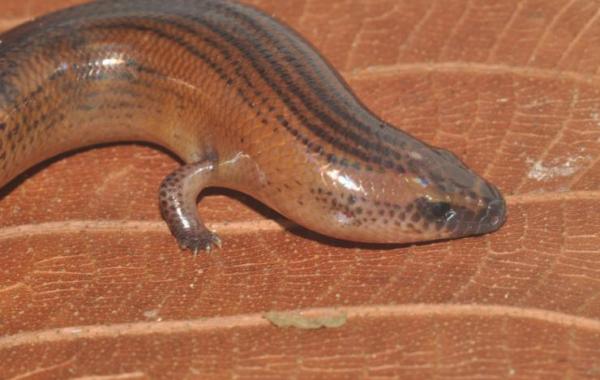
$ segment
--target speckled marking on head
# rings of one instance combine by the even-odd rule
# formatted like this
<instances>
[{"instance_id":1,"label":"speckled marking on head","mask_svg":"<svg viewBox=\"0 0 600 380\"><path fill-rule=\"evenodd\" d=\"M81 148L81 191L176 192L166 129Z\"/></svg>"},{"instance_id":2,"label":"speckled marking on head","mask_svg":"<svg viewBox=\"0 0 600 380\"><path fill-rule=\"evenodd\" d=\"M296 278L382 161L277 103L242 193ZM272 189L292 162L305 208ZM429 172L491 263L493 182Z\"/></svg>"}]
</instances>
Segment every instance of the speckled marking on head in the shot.
<instances>
[{"instance_id":1,"label":"speckled marking on head","mask_svg":"<svg viewBox=\"0 0 600 380\"><path fill-rule=\"evenodd\" d=\"M430 206L430 202L423 198L419 198L405 205L394 203L369 200L363 197L358 197L353 194L341 192L337 193L320 188L311 188L310 192L318 203L329 212L338 214L345 223L358 227L375 222L385 225L392 224L397 227L405 227L415 232L422 232L433 226L438 232L444 226L443 222L446 214L450 208L449 204L441 202ZM448 226L449 230L454 226Z\"/></svg>"}]
</instances>

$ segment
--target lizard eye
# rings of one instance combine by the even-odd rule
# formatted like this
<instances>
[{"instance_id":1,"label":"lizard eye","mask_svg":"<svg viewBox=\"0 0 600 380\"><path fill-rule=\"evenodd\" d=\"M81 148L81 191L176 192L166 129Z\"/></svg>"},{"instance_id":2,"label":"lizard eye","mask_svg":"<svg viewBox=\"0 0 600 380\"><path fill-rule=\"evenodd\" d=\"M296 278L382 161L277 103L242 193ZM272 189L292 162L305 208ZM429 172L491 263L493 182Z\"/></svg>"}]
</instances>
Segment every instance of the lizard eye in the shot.
<instances>
[{"instance_id":1,"label":"lizard eye","mask_svg":"<svg viewBox=\"0 0 600 380\"><path fill-rule=\"evenodd\" d=\"M430 209L431 215L437 218L441 218L445 216L448 211L450 211L451 207L449 203L445 202L436 202L431 204Z\"/></svg>"},{"instance_id":2,"label":"lizard eye","mask_svg":"<svg viewBox=\"0 0 600 380\"><path fill-rule=\"evenodd\" d=\"M421 207L419 209L423 216L431 220L437 220L448 219L452 218L454 213L451 206L449 202L430 202L426 201L421 203Z\"/></svg>"}]
</instances>

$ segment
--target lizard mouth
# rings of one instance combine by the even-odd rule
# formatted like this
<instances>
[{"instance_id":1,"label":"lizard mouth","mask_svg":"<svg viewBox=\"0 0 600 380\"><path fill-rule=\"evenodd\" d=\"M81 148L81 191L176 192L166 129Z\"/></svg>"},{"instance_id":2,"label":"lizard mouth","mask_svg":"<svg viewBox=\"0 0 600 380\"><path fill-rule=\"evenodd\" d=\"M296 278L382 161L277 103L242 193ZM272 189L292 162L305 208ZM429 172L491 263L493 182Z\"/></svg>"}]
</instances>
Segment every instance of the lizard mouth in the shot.
<instances>
[{"instance_id":1,"label":"lizard mouth","mask_svg":"<svg viewBox=\"0 0 600 380\"><path fill-rule=\"evenodd\" d=\"M495 231L503 225L506 219L506 203L498 190L492 185L486 183L487 191L493 198L484 198L485 202L485 206L480 208L478 212L474 212L466 208L457 211L457 223L453 226L447 225L448 229L452 229L455 237L470 235L476 235L483 234Z\"/></svg>"}]
</instances>

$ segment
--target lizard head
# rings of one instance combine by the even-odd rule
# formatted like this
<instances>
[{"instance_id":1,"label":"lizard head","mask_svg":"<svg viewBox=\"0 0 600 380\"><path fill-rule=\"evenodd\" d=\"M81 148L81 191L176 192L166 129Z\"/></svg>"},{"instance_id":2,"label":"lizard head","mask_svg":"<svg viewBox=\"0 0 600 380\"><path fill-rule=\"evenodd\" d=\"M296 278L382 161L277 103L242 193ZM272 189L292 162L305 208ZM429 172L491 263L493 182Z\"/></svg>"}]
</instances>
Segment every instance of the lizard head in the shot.
<instances>
[{"instance_id":1,"label":"lizard head","mask_svg":"<svg viewBox=\"0 0 600 380\"><path fill-rule=\"evenodd\" d=\"M318 168L320 180L317 185L310 188L312 207L311 214L302 215L296 220L307 220L306 226L327 235L346 240L374 243L403 243L455 238L492 232L504 223L506 215L505 201L496 187L480 177L453 154L446 150L434 148L405 134L401 148L395 158L391 148L380 152L386 152L380 166L364 164L354 164L349 160L330 160Z\"/></svg>"}]
</instances>

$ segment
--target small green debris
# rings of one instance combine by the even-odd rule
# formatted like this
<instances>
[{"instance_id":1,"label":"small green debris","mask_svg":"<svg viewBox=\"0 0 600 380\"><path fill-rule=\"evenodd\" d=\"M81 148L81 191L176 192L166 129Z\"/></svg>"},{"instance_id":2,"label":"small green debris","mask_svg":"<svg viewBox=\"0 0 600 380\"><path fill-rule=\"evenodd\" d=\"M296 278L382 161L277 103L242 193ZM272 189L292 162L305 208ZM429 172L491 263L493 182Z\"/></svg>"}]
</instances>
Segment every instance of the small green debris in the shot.
<instances>
[{"instance_id":1,"label":"small green debris","mask_svg":"<svg viewBox=\"0 0 600 380\"><path fill-rule=\"evenodd\" d=\"M334 315L312 316L306 316L296 312L280 312L272 311L264 314L263 317L276 326L282 328L286 328L291 327L301 329L339 328L345 324L347 320L347 315L344 313Z\"/></svg>"}]
</instances>

